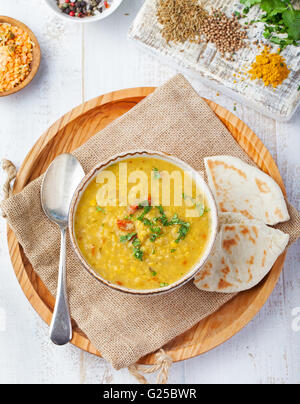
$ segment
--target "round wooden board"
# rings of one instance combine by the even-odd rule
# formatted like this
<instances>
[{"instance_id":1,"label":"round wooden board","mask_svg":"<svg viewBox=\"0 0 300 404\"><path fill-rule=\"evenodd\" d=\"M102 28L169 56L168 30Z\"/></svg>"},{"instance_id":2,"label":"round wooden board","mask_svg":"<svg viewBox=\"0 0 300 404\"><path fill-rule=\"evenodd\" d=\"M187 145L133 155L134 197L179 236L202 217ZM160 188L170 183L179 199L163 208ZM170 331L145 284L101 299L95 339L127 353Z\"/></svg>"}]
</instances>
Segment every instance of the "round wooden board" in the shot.
<instances>
[{"instance_id":1,"label":"round wooden board","mask_svg":"<svg viewBox=\"0 0 300 404\"><path fill-rule=\"evenodd\" d=\"M101 96L87 102L77 107L68 113L51 126L49 130L38 140L23 162L14 185L14 193L18 193L30 182L42 174L57 155L66 152L71 152L118 117L128 111L145 97L153 92L155 88L138 88L118 91ZM256 287L251 290L239 294L217 312L200 322L189 331L170 342L165 348L175 361L187 359L206 352L226 341L248 324L263 306L272 292L277 282L284 264L285 253L277 261L269 275ZM44 321L50 325L54 304L54 300L40 279L35 273L11 229L8 228L8 242L11 259L17 277L22 289L30 303ZM274 178L285 192L284 185L278 169L268 150L253 132L240 120L227 110L211 101L205 100L208 104L229 130L233 136L258 166ZM72 343L79 348L96 355L101 356L82 332L74 325L74 332ZM141 360L141 364L154 364L154 354L150 354Z\"/></svg>"},{"instance_id":2,"label":"round wooden board","mask_svg":"<svg viewBox=\"0 0 300 404\"><path fill-rule=\"evenodd\" d=\"M33 57L30 69L30 72L26 79L16 87L4 92L0 92L0 97L4 97L18 92L27 86L33 79L37 73L40 65L41 57L41 51L39 43L35 35L26 25L21 22L10 17L0 16L0 23L7 23L22 29L23 31L27 32L31 40L34 44L33 51Z\"/></svg>"}]
</instances>

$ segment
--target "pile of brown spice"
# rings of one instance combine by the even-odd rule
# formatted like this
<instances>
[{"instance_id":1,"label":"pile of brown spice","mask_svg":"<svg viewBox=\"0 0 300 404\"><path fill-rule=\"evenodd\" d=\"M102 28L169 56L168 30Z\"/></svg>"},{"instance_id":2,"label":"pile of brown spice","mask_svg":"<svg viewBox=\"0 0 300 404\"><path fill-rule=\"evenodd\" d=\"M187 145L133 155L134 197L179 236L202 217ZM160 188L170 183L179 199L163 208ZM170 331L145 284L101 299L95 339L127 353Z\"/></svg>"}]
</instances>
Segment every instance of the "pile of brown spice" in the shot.
<instances>
[{"instance_id":1,"label":"pile of brown spice","mask_svg":"<svg viewBox=\"0 0 300 404\"><path fill-rule=\"evenodd\" d=\"M158 0L157 17L159 22L162 26L161 34L168 44L171 41L175 43L183 43L187 41L199 43L201 42L201 34L202 36L201 28L205 19L206 19L208 14L201 6L198 0Z\"/></svg>"},{"instance_id":2,"label":"pile of brown spice","mask_svg":"<svg viewBox=\"0 0 300 404\"><path fill-rule=\"evenodd\" d=\"M246 28L243 28L239 22L237 16L231 17L227 17L225 13L218 10L214 10L212 14L205 19L202 24L201 31L204 35L207 42L214 43L217 49L222 55L224 58L227 54L227 59L232 61L234 60L233 56L235 52L236 52L242 48L246 47L245 39L247 39L247 33Z\"/></svg>"},{"instance_id":3,"label":"pile of brown spice","mask_svg":"<svg viewBox=\"0 0 300 404\"><path fill-rule=\"evenodd\" d=\"M196 43L207 42L215 44L217 50L228 60L233 60L233 54L242 48L246 47L245 39L247 39L247 34L246 27L242 27L238 20L238 16L227 17L225 13L219 10L213 10L211 14L205 11L198 0L158 0L157 9L157 17L159 22L162 26L161 31L163 37L168 43L171 41L175 43L183 43L187 41Z\"/></svg>"}]
</instances>

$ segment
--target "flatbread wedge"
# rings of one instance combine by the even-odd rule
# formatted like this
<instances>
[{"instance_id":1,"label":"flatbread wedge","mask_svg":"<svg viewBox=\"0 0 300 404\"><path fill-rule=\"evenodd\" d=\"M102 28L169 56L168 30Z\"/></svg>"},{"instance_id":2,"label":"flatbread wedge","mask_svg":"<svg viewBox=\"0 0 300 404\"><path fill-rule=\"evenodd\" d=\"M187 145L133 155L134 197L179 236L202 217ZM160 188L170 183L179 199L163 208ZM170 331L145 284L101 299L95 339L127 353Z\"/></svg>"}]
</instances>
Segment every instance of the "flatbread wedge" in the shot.
<instances>
[{"instance_id":1,"label":"flatbread wedge","mask_svg":"<svg viewBox=\"0 0 300 404\"><path fill-rule=\"evenodd\" d=\"M280 187L272 178L257 168L249 165L237 158L230 156L215 156L204 158L205 166L209 184L215 197L218 207L219 212L231 212L240 213L248 219L255 219L260 220L269 225L274 225L283 222L288 221L290 218L284 197Z\"/></svg>"},{"instance_id":2,"label":"flatbread wedge","mask_svg":"<svg viewBox=\"0 0 300 404\"><path fill-rule=\"evenodd\" d=\"M289 236L279 230L270 227L259 221L246 219L242 214L220 213L220 228L213 251L205 265L195 278L194 283L199 289L212 292L229 293L235 293L250 289L258 284L269 272L279 256L285 251L289 241Z\"/></svg>"}]
</instances>

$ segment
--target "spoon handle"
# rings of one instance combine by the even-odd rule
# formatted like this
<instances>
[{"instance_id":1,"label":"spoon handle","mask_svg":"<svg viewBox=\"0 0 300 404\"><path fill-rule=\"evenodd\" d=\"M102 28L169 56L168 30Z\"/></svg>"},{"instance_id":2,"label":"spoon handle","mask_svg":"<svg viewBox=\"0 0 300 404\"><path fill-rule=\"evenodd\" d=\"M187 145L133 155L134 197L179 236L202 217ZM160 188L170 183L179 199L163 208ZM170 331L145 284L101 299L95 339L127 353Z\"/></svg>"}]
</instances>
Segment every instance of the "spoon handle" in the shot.
<instances>
[{"instance_id":1,"label":"spoon handle","mask_svg":"<svg viewBox=\"0 0 300 404\"><path fill-rule=\"evenodd\" d=\"M53 315L52 320L50 327L50 340L57 345L64 345L68 343L72 338L72 330L70 314L68 303L67 288L66 260L66 228L61 228L61 243L60 258L58 279L58 283L56 301Z\"/></svg>"}]
</instances>

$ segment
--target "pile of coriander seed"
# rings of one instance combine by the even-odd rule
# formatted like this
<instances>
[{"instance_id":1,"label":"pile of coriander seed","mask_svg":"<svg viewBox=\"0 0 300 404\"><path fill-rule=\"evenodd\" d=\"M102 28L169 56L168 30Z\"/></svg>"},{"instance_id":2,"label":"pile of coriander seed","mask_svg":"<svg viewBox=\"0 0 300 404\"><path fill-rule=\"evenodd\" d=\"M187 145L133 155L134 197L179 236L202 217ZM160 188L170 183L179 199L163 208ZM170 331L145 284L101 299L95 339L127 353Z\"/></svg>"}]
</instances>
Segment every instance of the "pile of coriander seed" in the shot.
<instances>
[{"instance_id":1,"label":"pile of coriander seed","mask_svg":"<svg viewBox=\"0 0 300 404\"><path fill-rule=\"evenodd\" d=\"M246 46L245 39L247 39L247 35L246 28L243 28L239 22L236 16L228 18L225 13L217 10L214 10L212 14L207 17L203 22L201 29L201 31L207 41L215 44L217 50L225 57L229 60L234 61L233 56L235 52Z\"/></svg>"}]
</instances>

